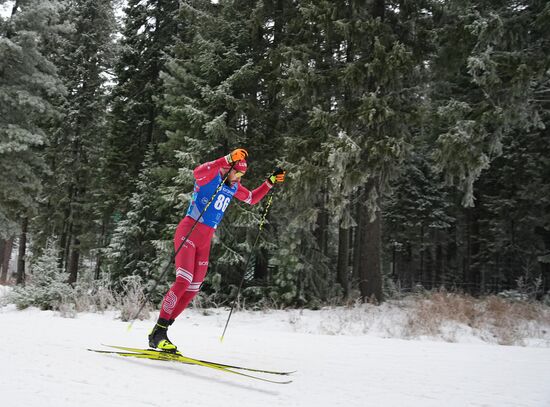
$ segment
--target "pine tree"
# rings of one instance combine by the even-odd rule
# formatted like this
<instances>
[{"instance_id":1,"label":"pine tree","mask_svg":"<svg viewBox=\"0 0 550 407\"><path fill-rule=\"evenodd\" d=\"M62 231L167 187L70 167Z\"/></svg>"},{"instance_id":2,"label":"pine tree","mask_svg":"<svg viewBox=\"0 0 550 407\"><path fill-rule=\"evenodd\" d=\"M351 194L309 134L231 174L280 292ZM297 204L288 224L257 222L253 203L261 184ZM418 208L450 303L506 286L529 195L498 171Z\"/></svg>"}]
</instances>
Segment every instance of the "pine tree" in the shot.
<instances>
[{"instance_id":1,"label":"pine tree","mask_svg":"<svg viewBox=\"0 0 550 407\"><path fill-rule=\"evenodd\" d=\"M154 156L153 146L145 157L142 171L140 173L136 182L135 191L130 199L130 207L124 218L117 222L109 246L105 251L107 261L105 266L109 272L110 278L117 283L127 276L140 276L144 281L157 279L159 274L170 258L172 250L171 237L175 228L175 223L165 223L170 217L171 202L165 199L159 187L164 175L159 168Z\"/></svg>"},{"instance_id":2,"label":"pine tree","mask_svg":"<svg viewBox=\"0 0 550 407\"><path fill-rule=\"evenodd\" d=\"M58 265L57 258L57 254L58 250L55 246L55 242L50 240L47 244L41 255L34 259L32 265L33 273L31 282L26 287L17 287L11 295L11 300L20 310L31 306L35 306L44 310L51 309L59 309L59 306L73 295L72 287L67 282L66 275Z\"/></svg>"},{"instance_id":3,"label":"pine tree","mask_svg":"<svg viewBox=\"0 0 550 407\"><path fill-rule=\"evenodd\" d=\"M167 163L180 169L168 183L172 190L172 197L179 196L178 210L182 213L190 195L182 192L191 192L193 183L191 170L199 164L222 156L232 149L241 146L247 148L250 154L250 168L242 184L250 187L264 181L270 168L272 172L277 150L277 142L265 118L274 114L269 108L267 85L262 77L262 69L269 70L266 62L261 63L266 53L260 32L266 27L262 19L262 7L251 1L225 1L215 4L208 1L194 1L183 4L179 19L181 29L173 49L174 57L169 59L166 72L163 76L165 88L163 103L165 113L162 122L167 130L168 141L163 144L161 150L169 159ZM216 233L221 238L221 245L213 245L211 257L217 260L210 265L209 276L224 276L223 287L238 283L243 272L239 267L247 256L253 255L255 259L253 263L254 274L259 278L267 278L266 248L269 244L262 240L256 253L249 253L256 233L259 217L258 210L251 210L245 205L234 204ZM261 160L269 156L271 161Z\"/></svg>"},{"instance_id":4,"label":"pine tree","mask_svg":"<svg viewBox=\"0 0 550 407\"><path fill-rule=\"evenodd\" d=\"M37 205L36 197L41 188L40 178L47 170L41 151L46 142L46 128L47 118L52 116L55 111L51 103L53 98L63 93L63 88L58 79L55 67L42 51L41 47L45 37L57 20L57 11L56 2L46 1L41 2L19 1L14 4L11 17L5 20L0 17L0 129L0 226L0 237L5 239L13 236L19 228L20 217L35 209Z\"/></svg>"},{"instance_id":5,"label":"pine tree","mask_svg":"<svg viewBox=\"0 0 550 407\"><path fill-rule=\"evenodd\" d=\"M51 172L44 182L46 190L39 223L46 236L60 236L60 263L69 273L70 282L76 282L82 252L87 252L97 245L98 225L95 207L99 204L97 195L100 163L103 155L103 139L106 132L106 91L107 75L112 59L113 38L115 26L112 4L110 0L90 1L67 1L62 13L63 21L71 25L72 29L66 31L64 36L50 44L59 73L68 91L66 97L60 101L61 118L51 124L51 135L46 153Z\"/></svg>"},{"instance_id":6,"label":"pine tree","mask_svg":"<svg viewBox=\"0 0 550 407\"><path fill-rule=\"evenodd\" d=\"M542 1L473 2L450 1L446 6L441 8L438 23L437 52L433 63L434 83L431 98L434 102L435 116L435 131L439 148L435 155L438 166L446 175L449 182L456 182L464 191L463 203L466 207L474 205L473 184L483 170L489 167L491 161L501 153L503 136L514 129L526 130L540 123L538 113L529 102L532 93L531 80L544 74L544 63L537 57L533 58L532 49L544 49L544 35L538 29L544 30L543 11L549 6Z\"/></svg>"},{"instance_id":7,"label":"pine tree","mask_svg":"<svg viewBox=\"0 0 550 407\"><path fill-rule=\"evenodd\" d=\"M547 68L548 58L542 50L548 46L548 3L541 1L527 2L450 2L438 14L437 50L431 67L433 74L430 98L433 105L433 133L438 147L434 155L437 168L445 174L448 182L460 186L463 192L463 206L477 206L464 211L467 246L464 250L465 284L485 287L488 278L508 284L515 274L508 259L519 256L510 243L510 235L498 233L489 238L487 234L497 232L509 219L511 202L519 203L512 197L516 194L508 188L500 191L494 189L495 183L500 184L500 168L492 168L492 163L513 163L514 172L521 167L513 150L524 144L516 139L527 134L529 140L543 125L544 101L539 98L548 81ZM537 240L532 230L527 240L531 243ZM504 152L507 159L494 161ZM521 217L518 212L513 211L517 222ZM518 229L514 226L512 235L517 235ZM487 246L499 249L489 251ZM530 154L526 153L523 159L528 159ZM506 270L504 273L489 270ZM537 227L531 224L528 229Z\"/></svg>"},{"instance_id":8,"label":"pine tree","mask_svg":"<svg viewBox=\"0 0 550 407\"><path fill-rule=\"evenodd\" d=\"M161 113L157 100L162 94L162 86L160 75L178 29L176 19L180 2L176 0L129 0L125 8L124 24L114 71L116 83L111 96L112 110L109 119L110 129L104 165L104 174L108 205L105 210L110 215L114 211L125 213L127 202L131 194L135 179L142 166L145 154L151 145L157 145L165 140L164 132L157 121Z\"/></svg>"},{"instance_id":9,"label":"pine tree","mask_svg":"<svg viewBox=\"0 0 550 407\"><path fill-rule=\"evenodd\" d=\"M383 200L386 211L384 215L385 247L386 261L392 264L391 276L402 288L413 288L419 284L430 289L452 282L457 270L450 263L448 254L449 246L454 243L450 231L457 221L454 212L457 206L453 204L452 189L444 186L443 178L435 173L429 162L429 150L418 147L415 153L410 155L403 165L400 177L392 183L392 192Z\"/></svg>"},{"instance_id":10,"label":"pine tree","mask_svg":"<svg viewBox=\"0 0 550 407\"><path fill-rule=\"evenodd\" d=\"M309 2L301 3L300 16L290 25L302 39L302 45L298 41L286 51L288 68L285 73L283 97L290 111L289 116L295 130L288 132L297 136L288 139L289 160L295 164L297 181L291 194L297 201L294 207L303 208L304 233L311 233L310 225L316 225L318 231L314 235L318 250L327 258L327 239L355 225L354 241L355 267L363 300L374 296L378 300L382 300L380 205L380 198L388 189L389 181L399 173L399 168L409 149L413 132L419 121L422 71L419 67L427 48L421 41L426 37L422 9L425 5L403 4L403 8L397 9L382 1L371 2L354 1L325 3ZM324 268L317 262L309 265L309 273L315 276ZM332 229L327 221L329 211L337 225L328 237L324 235ZM312 249L312 238L302 238L307 242L305 251ZM420 22L410 30L414 20ZM303 196L297 191L308 191ZM302 152L309 151L307 159ZM325 280L327 273L321 273Z\"/></svg>"}]
</instances>

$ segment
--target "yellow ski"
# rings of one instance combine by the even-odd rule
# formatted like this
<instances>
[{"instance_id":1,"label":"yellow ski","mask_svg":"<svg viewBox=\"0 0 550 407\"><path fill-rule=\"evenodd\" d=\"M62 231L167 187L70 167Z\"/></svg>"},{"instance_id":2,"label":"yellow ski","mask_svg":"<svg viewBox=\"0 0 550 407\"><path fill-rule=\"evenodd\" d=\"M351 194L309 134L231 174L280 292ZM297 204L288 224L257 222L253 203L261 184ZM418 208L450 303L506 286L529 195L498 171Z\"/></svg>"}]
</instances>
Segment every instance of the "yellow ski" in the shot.
<instances>
[{"instance_id":1,"label":"yellow ski","mask_svg":"<svg viewBox=\"0 0 550 407\"><path fill-rule=\"evenodd\" d=\"M115 354L120 356L163 361L171 361L201 366L220 371L234 374L270 383L281 384L288 384L292 382L291 380L287 381L277 381L237 371L233 369L245 370L260 373L283 375L287 375L294 372L281 372L241 367L205 361L188 357L179 353L149 349L143 349L126 347L109 345L103 345L118 350L118 351L89 349L87 350L99 353Z\"/></svg>"}]
</instances>

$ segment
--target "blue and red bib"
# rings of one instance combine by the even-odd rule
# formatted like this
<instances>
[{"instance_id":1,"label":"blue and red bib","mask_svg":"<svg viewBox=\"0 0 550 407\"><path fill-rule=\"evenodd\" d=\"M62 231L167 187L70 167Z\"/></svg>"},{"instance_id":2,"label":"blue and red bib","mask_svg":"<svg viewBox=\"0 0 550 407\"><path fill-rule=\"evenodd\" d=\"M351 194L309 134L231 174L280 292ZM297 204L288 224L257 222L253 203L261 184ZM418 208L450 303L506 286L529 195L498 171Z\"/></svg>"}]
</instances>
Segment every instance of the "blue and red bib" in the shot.
<instances>
[{"instance_id":1,"label":"blue and red bib","mask_svg":"<svg viewBox=\"0 0 550 407\"><path fill-rule=\"evenodd\" d=\"M229 204L238 188L237 181L231 188L224 183L223 187L218 192L209 206L199 221L208 226L214 228L220 223ZM206 184L201 186L195 183L194 189L194 193L187 212L187 216L197 220L212 196L223 179L219 173L213 179Z\"/></svg>"}]
</instances>

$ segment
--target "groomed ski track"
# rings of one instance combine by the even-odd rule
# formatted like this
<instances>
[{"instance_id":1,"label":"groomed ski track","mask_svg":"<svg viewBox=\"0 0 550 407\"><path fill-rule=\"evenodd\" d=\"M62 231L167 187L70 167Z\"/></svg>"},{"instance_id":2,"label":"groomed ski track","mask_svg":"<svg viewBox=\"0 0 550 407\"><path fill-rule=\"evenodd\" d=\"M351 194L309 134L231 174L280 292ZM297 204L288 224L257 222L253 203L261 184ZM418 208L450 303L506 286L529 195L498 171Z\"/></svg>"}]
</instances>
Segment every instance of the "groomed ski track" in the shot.
<instances>
[{"instance_id":1,"label":"groomed ski track","mask_svg":"<svg viewBox=\"0 0 550 407\"><path fill-rule=\"evenodd\" d=\"M334 336L291 332L285 311L262 314L251 319L247 313L237 313L223 343L218 342L227 312L207 316L193 310L170 329L170 336L186 354L193 357L276 370L297 370L290 385L281 386L259 382L197 366L131 359L88 352L87 348L103 343L118 343L142 348L153 321L136 321L131 331L127 331L128 324L115 319L115 313L79 314L75 319L59 317L57 313L33 309L18 311L12 306L0 308L0 402L5 407L56 407L73 406L86 407L109 406L126 407L149 406L237 407L278 406L290 407L445 406L550 406L550 348L500 346L476 343L453 343L374 338L370 336Z\"/></svg>"}]
</instances>

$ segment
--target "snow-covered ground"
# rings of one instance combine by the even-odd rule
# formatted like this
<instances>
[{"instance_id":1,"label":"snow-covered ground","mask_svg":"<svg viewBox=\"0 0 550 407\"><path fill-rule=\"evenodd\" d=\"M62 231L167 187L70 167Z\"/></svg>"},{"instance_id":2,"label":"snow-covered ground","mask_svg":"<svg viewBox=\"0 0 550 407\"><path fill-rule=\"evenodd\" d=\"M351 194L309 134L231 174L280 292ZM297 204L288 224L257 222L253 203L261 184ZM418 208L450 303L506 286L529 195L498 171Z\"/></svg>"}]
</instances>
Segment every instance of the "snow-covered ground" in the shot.
<instances>
[{"instance_id":1,"label":"snow-covered ground","mask_svg":"<svg viewBox=\"0 0 550 407\"><path fill-rule=\"evenodd\" d=\"M88 352L87 347L99 348L102 343L146 347L146 336L154 321L136 321L129 332L127 323L117 320L114 312L102 314L81 313L75 319L59 317L58 313L33 309L19 311L11 304L0 309L0 401L4 407L182 406L242 407L275 406L341 406L345 407L386 406L550 406L550 348L502 346L481 343L454 343L389 339L359 334L361 330L342 335L321 334L310 328L327 319L314 311L239 312L234 314L223 344L219 340L227 314L224 310L214 310L205 315L199 311L188 310L171 328L170 335L183 352L191 356L222 362L275 369L297 370L290 385L279 385L260 382L196 366L125 358Z\"/></svg>"}]
</instances>

